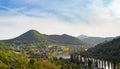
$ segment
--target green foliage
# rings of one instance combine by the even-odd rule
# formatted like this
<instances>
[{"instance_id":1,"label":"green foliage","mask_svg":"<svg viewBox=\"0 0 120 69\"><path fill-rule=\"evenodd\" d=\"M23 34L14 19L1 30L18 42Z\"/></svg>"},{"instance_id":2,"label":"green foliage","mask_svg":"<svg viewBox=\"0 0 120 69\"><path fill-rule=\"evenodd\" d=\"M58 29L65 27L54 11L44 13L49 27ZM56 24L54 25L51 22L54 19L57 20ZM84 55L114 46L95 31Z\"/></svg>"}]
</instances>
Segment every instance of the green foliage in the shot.
<instances>
[{"instance_id":1,"label":"green foliage","mask_svg":"<svg viewBox=\"0 0 120 69\"><path fill-rule=\"evenodd\" d=\"M36 60L36 58L28 58L28 56L24 53L19 52L19 53L14 52L7 50L0 50L0 69L83 69L79 66L75 66L77 65L70 64L69 60L65 60L61 58L62 59L53 58L53 60L41 60L43 59Z\"/></svg>"},{"instance_id":2,"label":"green foliage","mask_svg":"<svg viewBox=\"0 0 120 69\"><path fill-rule=\"evenodd\" d=\"M33 45L37 47L42 47L40 46L44 47L48 45L49 43L47 39L44 35L40 33L35 30L31 30L23 34L16 38L8 40L3 41L3 42L8 43L14 46L18 46L22 45L27 46L32 46Z\"/></svg>"},{"instance_id":3,"label":"green foliage","mask_svg":"<svg viewBox=\"0 0 120 69\"><path fill-rule=\"evenodd\" d=\"M4 50L0 50L0 61L1 61L5 64L9 64L9 56L13 54L9 51Z\"/></svg>"},{"instance_id":4,"label":"green foliage","mask_svg":"<svg viewBox=\"0 0 120 69\"><path fill-rule=\"evenodd\" d=\"M57 41L56 42L56 43L61 44L74 45L83 45L87 44L83 41L75 37L64 34L62 35L52 35L46 36L51 40Z\"/></svg>"},{"instance_id":5,"label":"green foliage","mask_svg":"<svg viewBox=\"0 0 120 69\"><path fill-rule=\"evenodd\" d=\"M37 61L34 59L30 59L29 61L29 65L35 65L33 64Z\"/></svg>"},{"instance_id":6,"label":"green foliage","mask_svg":"<svg viewBox=\"0 0 120 69\"><path fill-rule=\"evenodd\" d=\"M36 59L35 58L31 58L28 63L28 68L30 69L34 69L33 65L34 65L35 62L36 64Z\"/></svg>"},{"instance_id":7,"label":"green foliage","mask_svg":"<svg viewBox=\"0 0 120 69\"><path fill-rule=\"evenodd\" d=\"M120 51L120 37L118 37L112 40L113 41L106 42L99 44L93 48L89 49L87 52L88 55L92 57L101 58L99 59L104 59L112 61L118 61L119 63L120 59L120 53L119 55Z\"/></svg>"},{"instance_id":8,"label":"green foliage","mask_svg":"<svg viewBox=\"0 0 120 69\"><path fill-rule=\"evenodd\" d=\"M14 66L11 67L15 68L20 69L26 69L28 65L28 56L27 58L26 54L15 54L11 56L10 59L10 61L11 59L10 64Z\"/></svg>"},{"instance_id":9,"label":"green foliage","mask_svg":"<svg viewBox=\"0 0 120 69\"><path fill-rule=\"evenodd\" d=\"M0 62L0 69L9 69L9 66L5 64L1 61Z\"/></svg>"},{"instance_id":10,"label":"green foliage","mask_svg":"<svg viewBox=\"0 0 120 69\"><path fill-rule=\"evenodd\" d=\"M61 59L63 58L58 59L54 58L52 61L52 63L53 63L58 66L60 66L60 69L84 69L79 65L78 65L71 63L69 59Z\"/></svg>"},{"instance_id":11,"label":"green foliage","mask_svg":"<svg viewBox=\"0 0 120 69\"><path fill-rule=\"evenodd\" d=\"M10 45L1 41L0 42L0 50L3 50L10 49Z\"/></svg>"},{"instance_id":12,"label":"green foliage","mask_svg":"<svg viewBox=\"0 0 120 69\"><path fill-rule=\"evenodd\" d=\"M61 69L58 67L54 64L47 60L40 60L42 61L37 61L34 65L34 69Z\"/></svg>"},{"instance_id":13,"label":"green foliage","mask_svg":"<svg viewBox=\"0 0 120 69\"><path fill-rule=\"evenodd\" d=\"M18 54L17 54L11 51L7 50L0 50L0 69L10 69L8 68L16 69L26 69L28 65L27 66L28 62L28 58L24 53L20 54L22 53Z\"/></svg>"}]
</instances>

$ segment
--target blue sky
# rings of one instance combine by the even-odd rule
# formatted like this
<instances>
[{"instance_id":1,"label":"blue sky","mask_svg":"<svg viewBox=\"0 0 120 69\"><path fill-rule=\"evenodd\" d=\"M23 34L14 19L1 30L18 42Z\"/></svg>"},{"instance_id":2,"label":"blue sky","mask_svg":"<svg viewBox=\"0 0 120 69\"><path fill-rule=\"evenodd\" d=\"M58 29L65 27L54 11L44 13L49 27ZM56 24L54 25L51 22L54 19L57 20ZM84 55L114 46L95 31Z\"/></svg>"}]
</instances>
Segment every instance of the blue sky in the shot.
<instances>
[{"instance_id":1,"label":"blue sky","mask_svg":"<svg viewBox=\"0 0 120 69\"><path fill-rule=\"evenodd\" d=\"M0 0L0 32L3 32L1 33L0 34L0 39L7 39L16 37L21 34L31 29L35 29L42 33L47 34L63 34L65 33L70 35L77 36L81 34L85 34L91 36L99 36L103 37L112 36L116 36L120 35L120 31L118 30L120 25L120 1L118 0Z\"/></svg>"}]
</instances>

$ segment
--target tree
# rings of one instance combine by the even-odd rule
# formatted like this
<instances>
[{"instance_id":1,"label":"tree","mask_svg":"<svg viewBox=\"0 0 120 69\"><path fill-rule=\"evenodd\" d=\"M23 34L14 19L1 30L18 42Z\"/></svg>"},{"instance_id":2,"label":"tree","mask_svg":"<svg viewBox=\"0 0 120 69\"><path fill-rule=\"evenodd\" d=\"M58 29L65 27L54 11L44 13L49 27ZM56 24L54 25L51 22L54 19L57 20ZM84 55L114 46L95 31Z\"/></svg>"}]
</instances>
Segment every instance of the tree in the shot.
<instances>
[{"instance_id":1,"label":"tree","mask_svg":"<svg viewBox=\"0 0 120 69\"><path fill-rule=\"evenodd\" d=\"M60 68L56 66L56 65L52 63L47 60L43 60L35 62L34 67L34 69L60 69Z\"/></svg>"}]
</instances>

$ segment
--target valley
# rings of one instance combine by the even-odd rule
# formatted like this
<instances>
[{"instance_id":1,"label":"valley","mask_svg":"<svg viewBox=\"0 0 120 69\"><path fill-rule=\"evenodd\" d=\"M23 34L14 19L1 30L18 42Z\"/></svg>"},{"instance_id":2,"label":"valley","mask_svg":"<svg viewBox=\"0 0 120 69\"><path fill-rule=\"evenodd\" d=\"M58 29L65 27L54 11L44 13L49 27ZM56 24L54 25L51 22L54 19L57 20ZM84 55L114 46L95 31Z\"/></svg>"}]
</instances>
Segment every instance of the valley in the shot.
<instances>
[{"instance_id":1,"label":"valley","mask_svg":"<svg viewBox=\"0 0 120 69\"><path fill-rule=\"evenodd\" d=\"M0 42L1 46L0 44L1 51L0 60L2 62L0 67L4 69L9 69L7 68L16 69L44 69L42 68L49 69L59 69L63 68L66 69L70 67L70 68L79 67L77 66L76 66L70 62L70 54L74 52L84 51L84 50L89 48L93 45L89 43L87 43L81 40L76 37L75 37L68 35L65 34L61 35L48 35L42 34L35 30L30 30L15 38L7 40L1 40ZM45 67L43 66L49 63L49 65L47 65L51 67ZM10 53L5 53L5 52L9 52ZM69 67L69 63L71 64ZM42 66L39 66L40 64ZM38 63L39 65L37 65ZM81 69L81 67L79 68ZM5 54L2 54L3 53Z\"/></svg>"},{"instance_id":2,"label":"valley","mask_svg":"<svg viewBox=\"0 0 120 69\"><path fill-rule=\"evenodd\" d=\"M1 40L0 43L0 68L5 69L44 69L91 69L95 67L101 69L101 68L108 69L114 69L119 68L120 65L119 64L120 61L119 56L120 42L119 37L117 37L110 41L106 41L98 44L96 45L93 44L85 41L76 37L71 36L66 34L60 35L50 35L42 34L35 30L30 30L13 39L5 40ZM92 64L95 64L96 62L97 66L92 66ZM89 63L90 61L91 63L91 64Z\"/></svg>"}]
</instances>

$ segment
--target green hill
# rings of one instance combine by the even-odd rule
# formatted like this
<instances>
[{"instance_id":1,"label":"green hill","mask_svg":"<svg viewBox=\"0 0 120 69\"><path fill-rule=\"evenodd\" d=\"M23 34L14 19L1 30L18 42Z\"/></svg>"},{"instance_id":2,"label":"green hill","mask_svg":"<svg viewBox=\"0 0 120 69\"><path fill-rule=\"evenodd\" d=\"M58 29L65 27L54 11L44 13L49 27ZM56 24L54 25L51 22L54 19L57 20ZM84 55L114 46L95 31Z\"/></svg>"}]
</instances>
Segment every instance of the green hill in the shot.
<instances>
[{"instance_id":1,"label":"green hill","mask_svg":"<svg viewBox=\"0 0 120 69\"><path fill-rule=\"evenodd\" d=\"M48 46L50 44L54 44L63 45L61 44L66 45L75 45L82 46L80 45L84 46L82 45L87 45L89 44L75 37L68 35L65 34L61 35L48 35L42 34L35 30L29 30L29 31L13 39L5 40L2 42L8 43L15 46L23 45L24 46L30 46L43 47Z\"/></svg>"},{"instance_id":2,"label":"green hill","mask_svg":"<svg viewBox=\"0 0 120 69\"><path fill-rule=\"evenodd\" d=\"M55 41L59 44L63 44L74 45L83 45L88 44L83 41L75 37L65 34L62 35L49 35L48 38Z\"/></svg>"},{"instance_id":3,"label":"green hill","mask_svg":"<svg viewBox=\"0 0 120 69\"><path fill-rule=\"evenodd\" d=\"M48 39L42 34L35 30L29 30L29 31L13 39L5 40L3 41L6 43L17 45L22 45L20 44L28 46L34 45L37 46L45 46L49 44Z\"/></svg>"},{"instance_id":4,"label":"green hill","mask_svg":"<svg viewBox=\"0 0 120 69\"><path fill-rule=\"evenodd\" d=\"M111 41L102 43L97 45L93 48L89 49L87 52L88 55L94 57L104 59L115 61L120 61L120 37L118 37L116 38Z\"/></svg>"}]
</instances>

